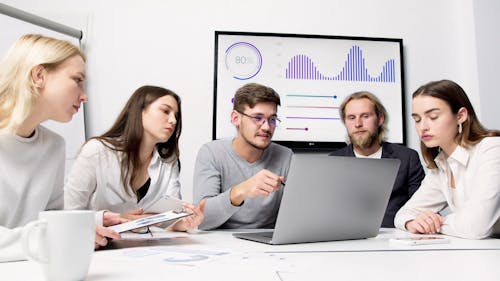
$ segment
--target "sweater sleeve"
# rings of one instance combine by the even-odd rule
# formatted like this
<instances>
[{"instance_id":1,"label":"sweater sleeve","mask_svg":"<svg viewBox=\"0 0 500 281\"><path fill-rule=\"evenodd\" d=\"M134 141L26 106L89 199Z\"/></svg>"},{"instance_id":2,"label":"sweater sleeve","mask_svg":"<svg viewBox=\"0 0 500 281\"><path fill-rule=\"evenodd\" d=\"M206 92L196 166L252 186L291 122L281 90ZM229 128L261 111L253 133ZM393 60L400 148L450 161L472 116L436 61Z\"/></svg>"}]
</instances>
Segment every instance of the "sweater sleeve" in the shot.
<instances>
[{"instance_id":1,"label":"sweater sleeve","mask_svg":"<svg viewBox=\"0 0 500 281\"><path fill-rule=\"evenodd\" d=\"M23 228L21 227L10 229L0 226L0 262L7 262L25 260L27 259L22 249L21 238Z\"/></svg>"},{"instance_id":2,"label":"sweater sleeve","mask_svg":"<svg viewBox=\"0 0 500 281\"><path fill-rule=\"evenodd\" d=\"M239 207L232 205L230 201L230 188L225 192L221 193L221 171L216 162L216 157L206 144L199 151L195 165L193 183L195 203L199 203L205 197L206 201L204 212L204 221L199 225L200 229L208 230L218 228L230 218L239 208Z\"/></svg>"},{"instance_id":3,"label":"sweater sleeve","mask_svg":"<svg viewBox=\"0 0 500 281\"><path fill-rule=\"evenodd\" d=\"M49 201L47 205L46 210L60 210L64 209L64 187L65 165L65 161L59 161L57 169L54 182L55 182ZM64 140L61 145L62 149L61 154L62 154L61 159L65 159L65 152L64 148L65 148Z\"/></svg>"}]
</instances>

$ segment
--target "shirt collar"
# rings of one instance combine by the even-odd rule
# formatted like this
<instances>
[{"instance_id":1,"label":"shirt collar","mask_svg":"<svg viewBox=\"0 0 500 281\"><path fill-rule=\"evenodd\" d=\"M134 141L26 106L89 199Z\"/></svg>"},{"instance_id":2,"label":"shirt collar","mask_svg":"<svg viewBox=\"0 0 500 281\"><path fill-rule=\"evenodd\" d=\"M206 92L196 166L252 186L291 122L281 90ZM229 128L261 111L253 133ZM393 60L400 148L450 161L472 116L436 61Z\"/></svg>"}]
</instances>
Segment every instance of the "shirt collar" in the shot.
<instances>
[{"instance_id":1,"label":"shirt collar","mask_svg":"<svg viewBox=\"0 0 500 281\"><path fill-rule=\"evenodd\" d=\"M445 155L443 151L440 152L435 159L435 161L438 166L438 167L442 167L447 164L444 163L451 161L450 160L454 161L453 160L457 162L463 166L467 166L468 161L470 156L470 152L465 148L459 145L455 148L455 149L453 153L446 159Z\"/></svg>"}]
</instances>

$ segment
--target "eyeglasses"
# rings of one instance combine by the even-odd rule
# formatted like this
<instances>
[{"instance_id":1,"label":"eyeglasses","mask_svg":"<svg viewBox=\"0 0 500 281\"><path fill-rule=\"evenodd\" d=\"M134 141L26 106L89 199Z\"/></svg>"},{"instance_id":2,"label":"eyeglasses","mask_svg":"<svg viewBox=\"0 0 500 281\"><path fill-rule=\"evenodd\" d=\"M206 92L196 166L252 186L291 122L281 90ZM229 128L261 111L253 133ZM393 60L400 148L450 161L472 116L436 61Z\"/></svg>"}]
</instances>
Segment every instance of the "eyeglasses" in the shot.
<instances>
[{"instance_id":1,"label":"eyeglasses","mask_svg":"<svg viewBox=\"0 0 500 281\"><path fill-rule=\"evenodd\" d=\"M262 115L256 115L254 116L246 114L240 111L236 110L236 111L244 116L245 116L252 119L256 125L261 126L265 123L266 119L267 121L269 126L275 128L281 121L278 117L274 116L267 118Z\"/></svg>"}]
</instances>

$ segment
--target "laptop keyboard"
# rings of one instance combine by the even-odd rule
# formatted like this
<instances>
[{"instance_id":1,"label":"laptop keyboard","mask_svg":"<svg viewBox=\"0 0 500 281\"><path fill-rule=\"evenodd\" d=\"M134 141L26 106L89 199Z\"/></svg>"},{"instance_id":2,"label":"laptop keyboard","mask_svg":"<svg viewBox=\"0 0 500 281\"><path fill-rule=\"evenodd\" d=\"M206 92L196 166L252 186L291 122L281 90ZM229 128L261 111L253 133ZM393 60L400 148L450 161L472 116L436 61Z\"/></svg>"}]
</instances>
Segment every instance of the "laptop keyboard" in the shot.
<instances>
[{"instance_id":1,"label":"laptop keyboard","mask_svg":"<svg viewBox=\"0 0 500 281\"><path fill-rule=\"evenodd\" d=\"M273 232L262 232L260 236L270 238L274 237L273 236Z\"/></svg>"}]
</instances>

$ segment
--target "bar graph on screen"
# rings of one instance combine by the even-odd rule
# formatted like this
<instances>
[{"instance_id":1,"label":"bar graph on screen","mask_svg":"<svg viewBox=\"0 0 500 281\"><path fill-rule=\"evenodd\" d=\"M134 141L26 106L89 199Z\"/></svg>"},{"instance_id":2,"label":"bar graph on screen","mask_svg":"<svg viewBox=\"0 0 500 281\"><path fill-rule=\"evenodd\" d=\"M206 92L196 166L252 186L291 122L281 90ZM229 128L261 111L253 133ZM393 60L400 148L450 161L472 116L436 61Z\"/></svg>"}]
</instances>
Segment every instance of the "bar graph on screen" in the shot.
<instances>
[{"instance_id":1,"label":"bar graph on screen","mask_svg":"<svg viewBox=\"0 0 500 281\"><path fill-rule=\"evenodd\" d=\"M297 79L320 80L332 80L355 81L382 82L390 82L394 83L396 81L395 66L395 59L388 59L382 67L382 70L375 75L371 75L366 67L365 59L359 46L353 46L349 51L344 65L338 74L332 76L328 76L321 73L314 64L313 60L306 55L296 55L292 57L285 71L286 79Z\"/></svg>"}]
</instances>

